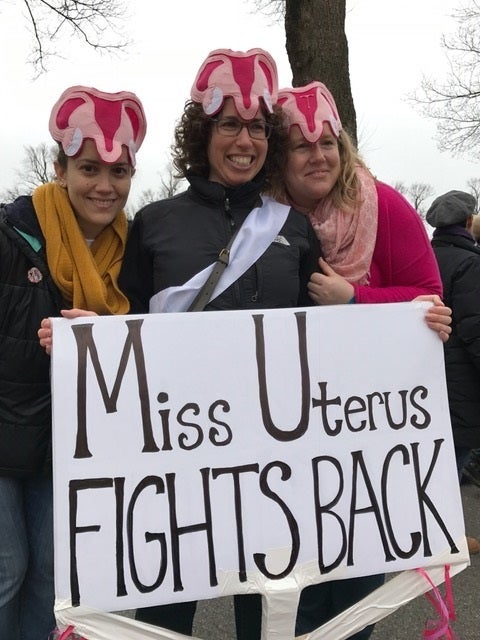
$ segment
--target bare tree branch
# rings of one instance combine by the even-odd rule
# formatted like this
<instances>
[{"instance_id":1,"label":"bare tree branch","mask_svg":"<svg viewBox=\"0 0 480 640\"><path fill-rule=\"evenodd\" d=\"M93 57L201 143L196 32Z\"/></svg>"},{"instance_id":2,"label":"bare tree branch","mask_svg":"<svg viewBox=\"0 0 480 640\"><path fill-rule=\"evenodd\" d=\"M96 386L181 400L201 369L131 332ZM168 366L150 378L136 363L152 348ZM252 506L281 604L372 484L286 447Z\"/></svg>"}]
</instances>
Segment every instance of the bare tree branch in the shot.
<instances>
[{"instance_id":1,"label":"bare tree branch","mask_svg":"<svg viewBox=\"0 0 480 640\"><path fill-rule=\"evenodd\" d=\"M171 163L167 163L164 168L160 180L160 185L157 190L150 188L142 191L138 200L133 207L130 205L127 212L129 217L133 217L136 212L144 206L152 202L170 197L179 192L185 183L185 180L177 177L173 166Z\"/></svg>"},{"instance_id":2,"label":"bare tree branch","mask_svg":"<svg viewBox=\"0 0 480 640\"><path fill-rule=\"evenodd\" d=\"M396 181L393 186L394 189L406 197L407 197L408 191L408 186L402 181Z\"/></svg>"},{"instance_id":3,"label":"bare tree branch","mask_svg":"<svg viewBox=\"0 0 480 640\"><path fill-rule=\"evenodd\" d=\"M480 18L480 0L470 0L470 5L456 10L453 16L459 25L454 36L442 36L441 45L445 53L448 70L446 78L442 81L424 76L420 90L411 95L411 100L418 105L422 113L437 121L438 144L441 150L447 150L457 154L466 153L474 157L480 157L480 32L478 25Z\"/></svg>"},{"instance_id":4,"label":"bare tree branch","mask_svg":"<svg viewBox=\"0 0 480 640\"><path fill-rule=\"evenodd\" d=\"M83 2L76 0L23 0L32 32L33 40L32 49L29 60L38 75L46 70L48 58L59 54L55 48L47 48L47 42L50 46L63 35L78 37L93 49L110 53L124 50L130 42L123 37L122 29L125 22L126 10L123 0L87 0Z\"/></svg>"},{"instance_id":5,"label":"bare tree branch","mask_svg":"<svg viewBox=\"0 0 480 640\"><path fill-rule=\"evenodd\" d=\"M424 201L428 198L434 194L432 186L424 183L412 183L407 190L407 194L413 206L419 214L424 220L426 213L424 207Z\"/></svg>"},{"instance_id":6,"label":"bare tree branch","mask_svg":"<svg viewBox=\"0 0 480 640\"><path fill-rule=\"evenodd\" d=\"M470 178L467 182L467 185L470 190L471 194L476 198L477 205L476 206L477 211L478 211L478 207L480 200L480 178L476 177L472 177L474 178Z\"/></svg>"},{"instance_id":7,"label":"bare tree branch","mask_svg":"<svg viewBox=\"0 0 480 640\"><path fill-rule=\"evenodd\" d=\"M272 17L278 21L282 20L285 16L285 0L255 0L254 3L258 10L262 11L266 15Z\"/></svg>"},{"instance_id":8,"label":"bare tree branch","mask_svg":"<svg viewBox=\"0 0 480 640\"><path fill-rule=\"evenodd\" d=\"M413 183L408 185L402 181L398 181L392 186L399 192L409 201L419 214L422 219L424 219L426 213L424 203L426 199L433 195L433 190L432 186L424 183Z\"/></svg>"},{"instance_id":9,"label":"bare tree branch","mask_svg":"<svg viewBox=\"0 0 480 640\"><path fill-rule=\"evenodd\" d=\"M15 171L18 180L15 187L8 188L0 193L0 199L4 202L10 202L20 195L30 195L37 186L53 181L55 177L53 166L53 162L56 155L56 148L43 143L35 147L31 146L24 146L25 156L21 164L21 168Z\"/></svg>"}]
</instances>

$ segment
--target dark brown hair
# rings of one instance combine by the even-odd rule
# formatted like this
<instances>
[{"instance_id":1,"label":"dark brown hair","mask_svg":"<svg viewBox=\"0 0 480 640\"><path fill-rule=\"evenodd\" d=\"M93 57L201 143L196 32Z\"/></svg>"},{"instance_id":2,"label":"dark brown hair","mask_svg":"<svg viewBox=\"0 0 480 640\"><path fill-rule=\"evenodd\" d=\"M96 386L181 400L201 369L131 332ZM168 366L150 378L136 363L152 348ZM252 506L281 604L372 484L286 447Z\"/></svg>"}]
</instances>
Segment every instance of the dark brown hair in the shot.
<instances>
[{"instance_id":1,"label":"dark brown hair","mask_svg":"<svg viewBox=\"0 0 480 640\"><path fill-rule=\"evenodd\" d=\"M210 172L210 168L207 154L213 125L212 118L206 115L203 110L202 105L190 101L185 104L184 111L175 129L172 150L173 164L177 172L177 177L182 178L191 173L208 178ZM265 189L269 186L273 176L277 174L282 170L282 166L288 147L288 138L283 119L283 115L280 109L274 107L274 113L265 115L266 121L272 125L272 131L268 141L268 149L265 164L262 171Z\"/></svg>"},{"instance_id":2,"label":"dark brown hair","mask_svg":"<svg viewBox=\"0 0 480 640\"><path fill-rule=\"evenodd\" d=\"M68 158L67 157L62 146L59 142L57 151L56 160L62 169L67 169Z\"/></svg>"}]
</instances>

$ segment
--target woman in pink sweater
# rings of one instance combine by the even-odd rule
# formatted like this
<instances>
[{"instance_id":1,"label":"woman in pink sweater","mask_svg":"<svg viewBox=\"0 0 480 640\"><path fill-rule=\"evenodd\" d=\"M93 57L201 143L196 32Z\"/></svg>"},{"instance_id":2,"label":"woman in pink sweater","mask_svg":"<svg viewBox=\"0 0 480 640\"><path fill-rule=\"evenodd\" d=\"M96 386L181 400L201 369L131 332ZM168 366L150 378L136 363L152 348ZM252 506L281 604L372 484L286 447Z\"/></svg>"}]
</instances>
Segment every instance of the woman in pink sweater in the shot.
<instances>
[{"instance_id":1,"label":"woman in pink sweater","mask_svg":"<svg viewBox=\"0 0 480 640\"><path fill-rule=\"evenodd\" d=\"M311 297L317 304L372 303L402 302L420 298L435 302L426 315L427 324L438 331L443 340L447 339L450 328L440 328L437 322L445 313L445 319L452 311L441 302L442 285L436 259L419 215L399 192L375 179L357 153L342 126L334 100L328 89L321 82L312 82L307 86L279 91L279 103L282 107L287 122L289 144L284 173L273 186L272 196L290 204L307 215L321 243L324 259L320 259L320 271L311 276L309 287ZM296 636L311 632L383 584L383 574L350 579L326 582L308 587L302 591L296 622ZM373 631L373 625L353 635L354 640L367 640Z\"/></svg>"},{"instance_id":2,"label":"woman in pink sweater","mask_svg":"<svg viewBox=\"0 0 480 640\"><path fill-rule=\"evenodd\" d=\"M398 302L410 301L419 296L442 295L442 286L439 270L424 227L418 214L399 192L374 178L354 148L347 133L343 130L335 103L329 90L321 82L312 82L306 86L279 91L279 101L287 120L289 131L289 147L284 174L274 186L274 196L288 202L308 216L321 242L325 260L321 261L321 272L313 276L310 285L311 296L319 304Z\"/></svg>"}]
</instances>

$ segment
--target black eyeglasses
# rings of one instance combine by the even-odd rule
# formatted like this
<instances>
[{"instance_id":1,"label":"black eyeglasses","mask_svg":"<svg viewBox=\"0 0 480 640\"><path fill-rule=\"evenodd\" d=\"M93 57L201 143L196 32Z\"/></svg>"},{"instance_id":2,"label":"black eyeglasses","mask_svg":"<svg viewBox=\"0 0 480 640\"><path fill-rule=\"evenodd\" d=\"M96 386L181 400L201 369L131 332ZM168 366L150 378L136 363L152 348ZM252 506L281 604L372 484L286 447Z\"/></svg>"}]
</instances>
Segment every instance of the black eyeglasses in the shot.
<instances>
[{"instance_id":1,"label":"black eyeglasses","mask_svg":"<svg viewBox=\"0 0 480 640\"><path fill-rule=\"evenodd\" d=\"M216 130L221 136L234 137L239 135L244 127L246 127L250 137L254 139L263 140L268 139L272 130L272 125L262 120L256 120L249 122L243 122L236 119L224 118L216 119L212 118L211 121L215 123Z\"/></svg>"}]
</instances>

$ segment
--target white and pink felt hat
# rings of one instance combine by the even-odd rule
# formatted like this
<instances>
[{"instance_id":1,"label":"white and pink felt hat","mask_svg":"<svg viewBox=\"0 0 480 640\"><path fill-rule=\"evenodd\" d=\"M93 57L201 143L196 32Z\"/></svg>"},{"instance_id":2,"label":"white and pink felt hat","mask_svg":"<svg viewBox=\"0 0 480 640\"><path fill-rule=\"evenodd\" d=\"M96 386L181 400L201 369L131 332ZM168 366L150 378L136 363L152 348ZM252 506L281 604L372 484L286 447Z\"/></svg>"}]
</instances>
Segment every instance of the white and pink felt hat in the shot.
<instances>
[{"instance_id":1,"label":"white and pink felt hat","mask_svg":"<svg viewBox=\"0 0 480 640\"><path fill-rule=\"evenodd\" d=\"M86 86L72 86L64 91L52 109L49 122L49 130L54 140L59 143L68 157L75 156L80 150L86 138L94 141L100 158L107 163L114 163L120 158L123 146L127 147L131 164L135 167L135 155L143 142L146 132L146 120L142 104L135 94L127 91L108 93Z\"/></svg>"},{"instance_id":2,"label":"white and pink felt hat","mask_svg":"<svg viewBox=\"0 0 480 640\"><path fill-rule=\"evenodd\" d=\"M191 100L202 105L205 114L212 116L219 112L222 108L226 98L232 97L239 116L245 120L253 119L261 106L260 101L269 113L273 113L273 105L276 104L278 93L278 80L276 64L270 54L261 48L255 48L244 52L234 51L227 49L218 49L210 52L200 68L191 89Z\"/></svg>"},{"instance_id":3,"label":"white and pink felt hat","mask_svg":"<svg viewBox=\"0 0 480 640\"><path fill-rule=\"evenodd\" d=\"M334 135L338 137L342 129L342 125L334 99L331 93L323 83L314 81L304 86L279 90L278 104L282 107L289 128L294 125L299 126L304 137L310 142L316 142L322 135L325 123L329 124Z\"/></svg>"}]
</instances>

